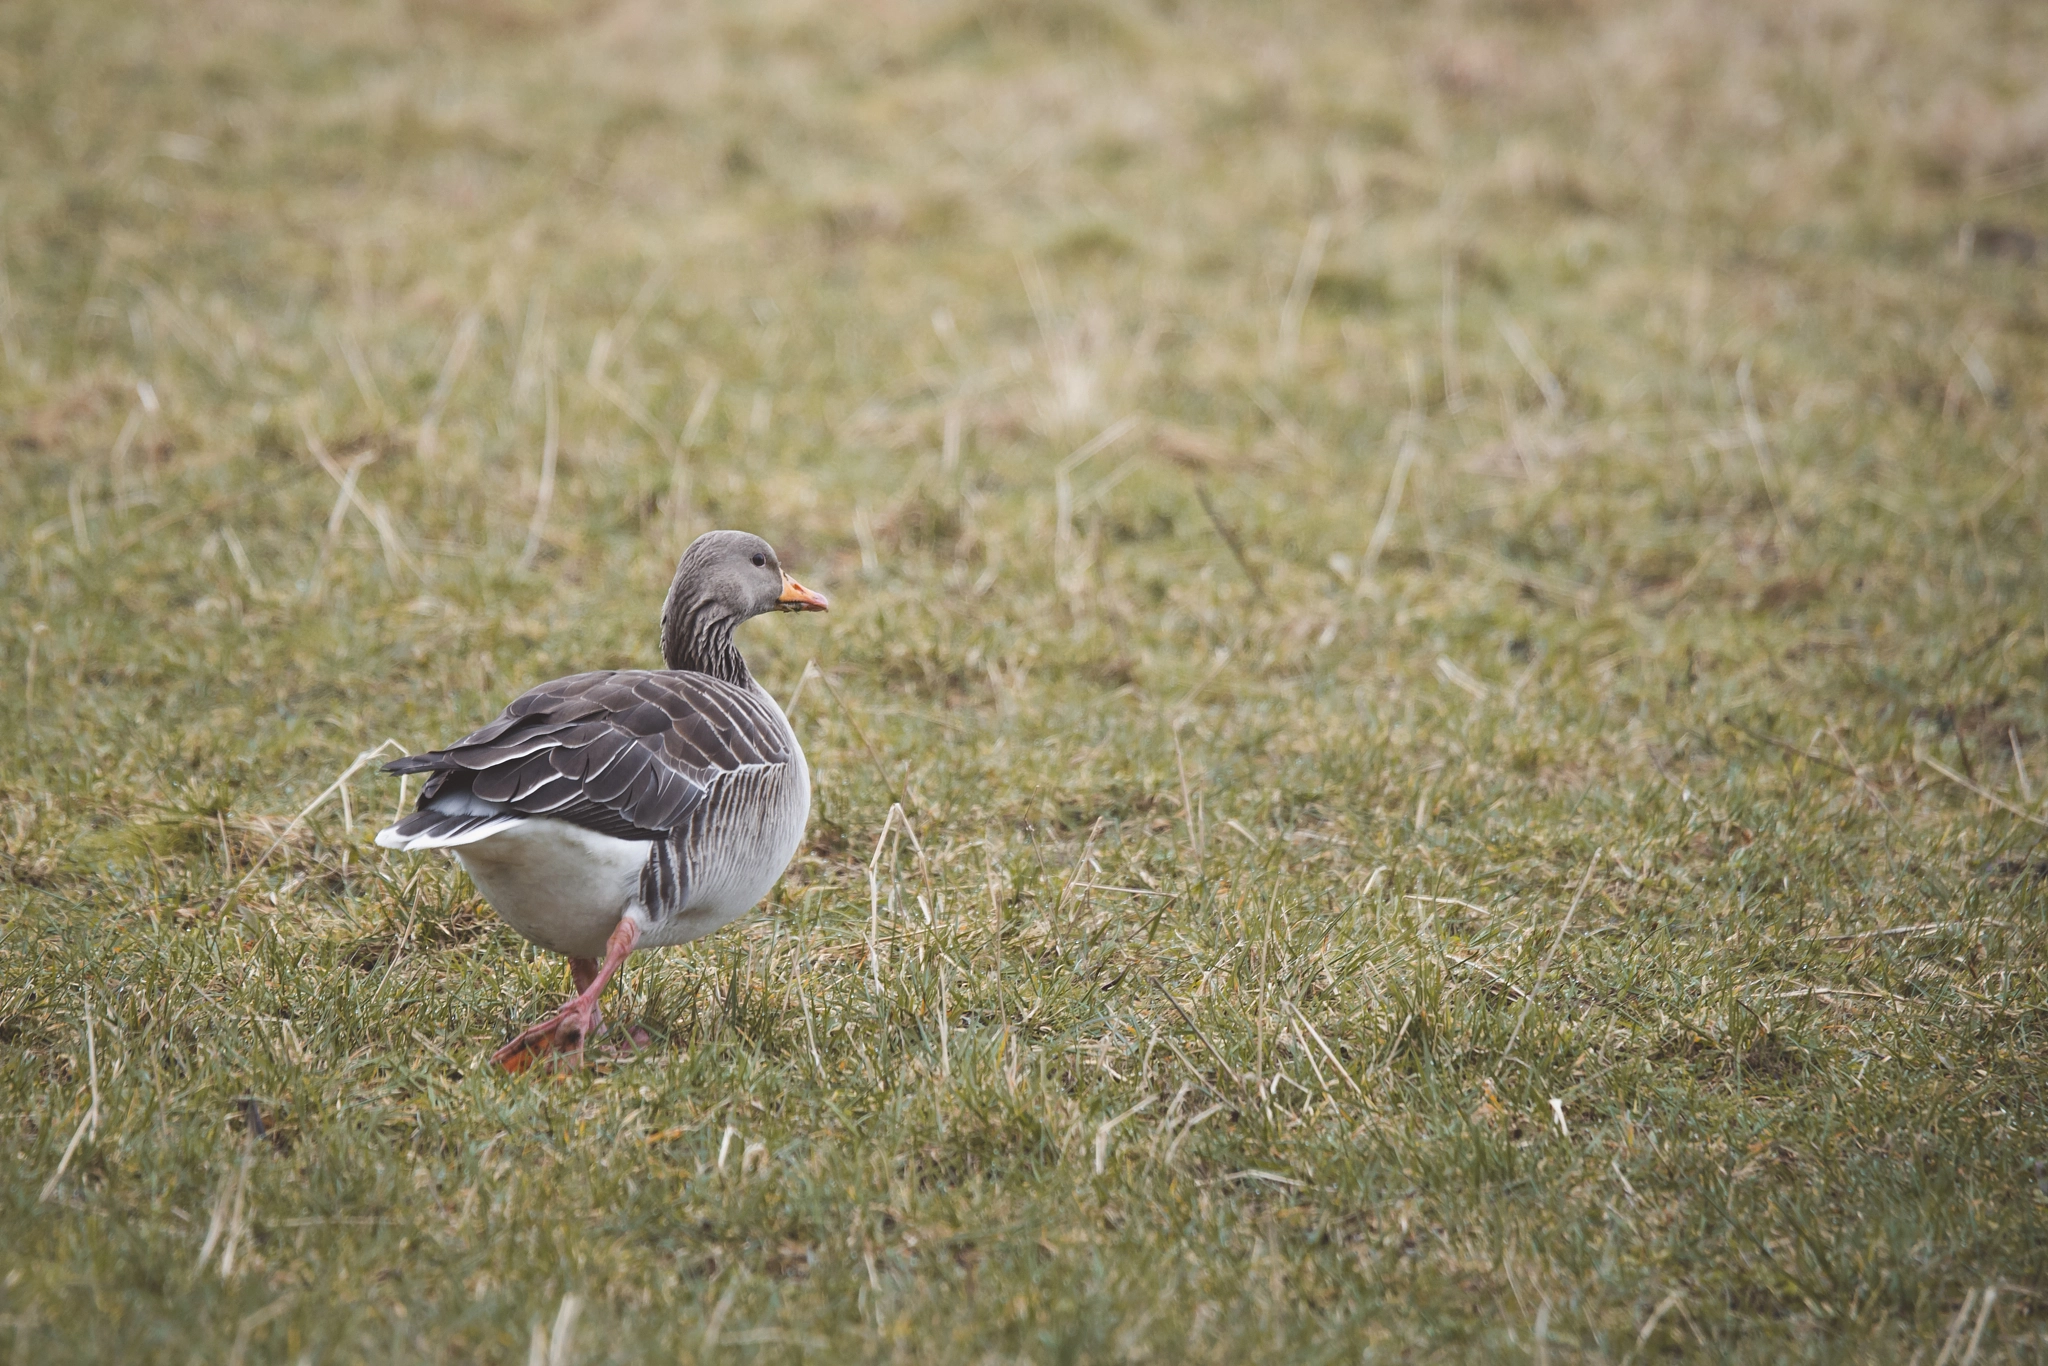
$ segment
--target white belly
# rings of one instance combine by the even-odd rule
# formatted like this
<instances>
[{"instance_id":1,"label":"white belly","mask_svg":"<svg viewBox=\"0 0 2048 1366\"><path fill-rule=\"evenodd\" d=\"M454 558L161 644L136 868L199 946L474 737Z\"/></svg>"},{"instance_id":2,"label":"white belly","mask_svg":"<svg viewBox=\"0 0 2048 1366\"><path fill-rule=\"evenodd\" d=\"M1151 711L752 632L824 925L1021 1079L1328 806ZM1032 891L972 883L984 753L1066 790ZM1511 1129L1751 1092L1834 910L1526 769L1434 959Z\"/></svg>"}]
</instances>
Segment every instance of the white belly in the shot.
<instances>
[{"instance_id":1,"label":"white belly","mask_svg":"<svg viewBox=\"0 0 2048 1366\"><path fill-rule=\"evenodd\" d=\"M639 903L640 877L651 847L647 842L619 839L546 817L530 817L511 828L454 850L479 890L500 917L535 945L573 957L603 958L607 940L629 908Z\"/></svg>"},{"instance_id":2,"label":"white belly","mask_svg":"<svg viewBox=\"0 0 2048 1366\"><path fill-rule=\"evenodd\" d=\"M653 848L649 842L620 839L547 817L526 817L507 829L453 849L481 893L500 917L537 946L574 957L600 959L621 918L631 914L642 928L641 948L680 944L712 933L748 912L771 891L801 843L809 808L809 774L800 749L790 766L771 776L746 801L721 791L702 821L691 826L682 879L683 905L655 919L642 899L642 874Z\"/></svg>"}]
</instances>

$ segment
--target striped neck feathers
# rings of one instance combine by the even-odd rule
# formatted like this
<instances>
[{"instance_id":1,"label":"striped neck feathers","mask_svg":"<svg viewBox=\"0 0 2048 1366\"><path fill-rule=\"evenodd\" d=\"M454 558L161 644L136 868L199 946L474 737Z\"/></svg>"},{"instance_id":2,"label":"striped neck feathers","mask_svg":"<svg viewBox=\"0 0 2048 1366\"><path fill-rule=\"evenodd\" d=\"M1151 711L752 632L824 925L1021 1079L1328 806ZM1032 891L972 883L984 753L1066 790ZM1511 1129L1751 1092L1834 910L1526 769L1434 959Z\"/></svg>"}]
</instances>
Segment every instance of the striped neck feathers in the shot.
<instances>
[{"instance_id":1,"label":"striped neck feathers","mask_svg":"<svg viewBox=\"0 0 2048 1366\"><path fill-rule=\"evenodd\" d=\"M664 613L661 645L664 661L669 669L703 673L744 688L754 685L745 660L732 641L732 632L740 622L715 603L703 602Z\"/></svg>"}]
</instances>

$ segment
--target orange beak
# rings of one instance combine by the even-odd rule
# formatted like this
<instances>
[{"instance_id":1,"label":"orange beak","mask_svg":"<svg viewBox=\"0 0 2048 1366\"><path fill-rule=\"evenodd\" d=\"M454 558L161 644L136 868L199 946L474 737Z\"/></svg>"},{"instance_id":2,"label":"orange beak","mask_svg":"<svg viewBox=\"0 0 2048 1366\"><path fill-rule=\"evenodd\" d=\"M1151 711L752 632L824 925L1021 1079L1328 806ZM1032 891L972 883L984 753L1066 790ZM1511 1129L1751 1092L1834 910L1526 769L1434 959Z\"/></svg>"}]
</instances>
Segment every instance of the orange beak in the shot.
<instances>
[{"instance_id":1,"label":"orange beak","mask_svg":"<svg viewBox=\"0 0 2048 1366\"><path fill-rule=\"evenodd\" d=\"M785 573L783 577L783 590L777 600L778 610L795 612L810 611L824 612L829 610L829 604L825 597L803 586Z\"/></svg>"}]
</instances>

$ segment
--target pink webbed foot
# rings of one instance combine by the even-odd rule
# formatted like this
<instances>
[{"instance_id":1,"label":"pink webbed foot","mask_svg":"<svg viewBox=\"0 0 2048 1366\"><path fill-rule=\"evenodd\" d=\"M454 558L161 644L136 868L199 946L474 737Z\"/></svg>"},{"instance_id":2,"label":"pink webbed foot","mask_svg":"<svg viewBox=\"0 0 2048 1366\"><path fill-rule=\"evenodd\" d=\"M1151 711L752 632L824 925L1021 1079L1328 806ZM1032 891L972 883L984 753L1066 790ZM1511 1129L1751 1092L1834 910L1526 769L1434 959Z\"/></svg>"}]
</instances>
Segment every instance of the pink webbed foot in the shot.
<instances>
[{"instance_id":1,"label":"pink webbed foot","mask_svg":"<svg viewBox=\"0 0 2048 1366\"><path fill-rule=\"evenodd\" d=\"M547 1058L581 1054L585 1044L602 1030L601 1015L594 1001L585 1006L580 995L546 1019L528 1028L494 1053L493 1060L509 1072L518 1073Z\"/></svg>"},{"instance_id":2,"label":"pink webbed foot","mask_svg":"<svg viewBox=\"0 0 2048 1366\"><path fill-rule=\"evenodd\" d=\"M637 943L639 930L630 919L623 919L608 940L604 961L571 958L572 979L578 988L578 994L548 1018L528 1028L494 1053L493 1060L509 1072L520 1073L546 1057L572 1056L580 1062L585 1045L603 1029L598 1002L602 992Z\"/></svg>"}]
</instances>

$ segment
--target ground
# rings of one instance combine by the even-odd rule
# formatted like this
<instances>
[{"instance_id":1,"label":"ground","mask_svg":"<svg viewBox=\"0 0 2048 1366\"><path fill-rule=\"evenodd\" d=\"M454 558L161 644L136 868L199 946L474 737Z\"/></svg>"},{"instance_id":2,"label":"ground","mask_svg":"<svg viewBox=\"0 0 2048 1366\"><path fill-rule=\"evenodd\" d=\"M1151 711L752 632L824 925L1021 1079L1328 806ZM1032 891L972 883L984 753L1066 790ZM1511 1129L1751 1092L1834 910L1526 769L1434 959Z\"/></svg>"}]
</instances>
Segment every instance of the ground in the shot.
<instances>
[{"instance_id":1,"label":"ground","mask_svg":"<svg viewBox=\"0 0 2048 1366\"><path fill-rule=\"evenodd\" d=\"M1980 0L1381 0L1236 6L1204 0L368 1L12 0L0 20L0 691L0 1336L20 1362L1264 1361L2039 1360L2048 1280L2048 806L2043 440L2048 396L2048 9ZM657 609L679 546L712 525L758 530L835 609L743 629L756 673L793 711L818 783L809 839L772 900L722 935L631 962L607 1010L649 1044L569 1072L504 1076L489 1052L566 994L566 969L498 925L455 865L370 844L406 792L375 758L458 738L535 681L655 659Z\"/></svg>"}]
</instances>

